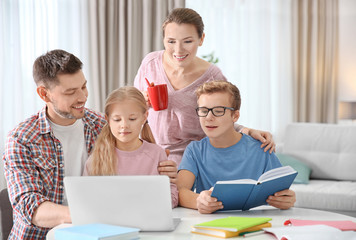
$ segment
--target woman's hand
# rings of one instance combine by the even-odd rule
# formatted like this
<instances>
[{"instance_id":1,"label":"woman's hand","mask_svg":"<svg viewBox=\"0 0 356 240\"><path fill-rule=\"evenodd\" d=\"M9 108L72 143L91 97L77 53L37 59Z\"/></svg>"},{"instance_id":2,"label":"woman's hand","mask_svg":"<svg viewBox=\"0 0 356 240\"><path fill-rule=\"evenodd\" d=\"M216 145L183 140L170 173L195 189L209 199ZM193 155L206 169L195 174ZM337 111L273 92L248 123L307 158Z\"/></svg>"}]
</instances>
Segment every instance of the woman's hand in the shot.
<instances>
[{"instance_id":1,"label":"woman's hand","mask_svg":"<svg viewBox=\"0 0 356 240\"><path fill-rule=\"evenodd\" d=\"M295 192L289 189L278 192L275 193L275 194L268 197L267 202L270 205L280 209L288 209L291 207L293 207L296 201L296 197Z\"/></svg>"},{"instance_id":2,"label":"woman's hand","mask_svg":"<svg viewBox=\"0 0 356 240\"><path fill-rule=\"evenodd\" d=\"M217 198L211 197L211 195L213 188L209 189L211 190L206 190L201 192L197 198L196 200L197 208L199 212L199 213L206 214L212 213L218 210L223 208L222 202L218 201L217 202Z\"/></svg>"},{"instance_id":3,"label":"woman's hand","mask_svg":"<svg viewBox=\"0 0 356 240\"><path fill-rule=\"evenodd\" d=\"M275 143L272 137L272 134L268 132L254 129L249 129L248 134L249 135L255 139L260 141L262 142L261 147L262 148L264 148L264 152L266 152L269 150L270 153L275 152Z\"/></svg>"},{"instance_id":4,"label":"woman's hand","mask_svg":"<svg viewBox=\"0 0 356 240\"><path fill-rule=\"evenodd\" d=\"M146 101L147 106L150 107L152 106L149 99L148 92L146 91L141 91L141 92L143 95Z\"/></svg>"}]
</instances>

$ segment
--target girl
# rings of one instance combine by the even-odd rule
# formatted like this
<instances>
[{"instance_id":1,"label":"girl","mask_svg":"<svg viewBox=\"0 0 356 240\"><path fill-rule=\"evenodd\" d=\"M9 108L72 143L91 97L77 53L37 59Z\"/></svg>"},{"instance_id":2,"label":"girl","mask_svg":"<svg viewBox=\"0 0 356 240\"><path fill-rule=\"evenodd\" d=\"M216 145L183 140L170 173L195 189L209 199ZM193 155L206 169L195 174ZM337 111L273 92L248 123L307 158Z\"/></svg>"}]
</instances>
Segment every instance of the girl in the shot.
<instances>
[{"instance_id":1,"label":"girl","mask_svg":"<svg viewBox=\"0 0 356 240\"><path fill-rule=\"evenodd\" d=\"M139 90L134 87L122 87L115 90L108 96L105 106L105 117L107 121L96 141L93 152L86 162L83 175L160 175L157 169L159 162L167 160L166 151L156 144L150 128L147 121L148 113L148 108L144 96ZM176 207L178 203L178 191L176 185L171 182L171 187L172 207Z\"/></svg>"}]
</instances>

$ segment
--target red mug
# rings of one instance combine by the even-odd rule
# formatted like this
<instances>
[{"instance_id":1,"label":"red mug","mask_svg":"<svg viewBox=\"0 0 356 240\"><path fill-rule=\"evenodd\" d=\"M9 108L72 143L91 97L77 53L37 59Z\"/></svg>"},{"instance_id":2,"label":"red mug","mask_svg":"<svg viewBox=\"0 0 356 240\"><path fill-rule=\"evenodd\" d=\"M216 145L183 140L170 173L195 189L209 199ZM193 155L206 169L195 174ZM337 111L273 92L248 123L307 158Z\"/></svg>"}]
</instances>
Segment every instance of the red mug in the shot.
<instances>
[{"instance_id":1,"label":"red mug","mask_svg":"<svg viewBox=\"0 0 356 240\"><path fill-rule=\"evenodd\" d=\"M155 85L152 87L148 87L147 89L150 102L152 106L155 111L159 111L162 110L167 109L168 105L168 94L167 85L165 84L157 84L159 85Z\"/></svg>"}]
</instances>

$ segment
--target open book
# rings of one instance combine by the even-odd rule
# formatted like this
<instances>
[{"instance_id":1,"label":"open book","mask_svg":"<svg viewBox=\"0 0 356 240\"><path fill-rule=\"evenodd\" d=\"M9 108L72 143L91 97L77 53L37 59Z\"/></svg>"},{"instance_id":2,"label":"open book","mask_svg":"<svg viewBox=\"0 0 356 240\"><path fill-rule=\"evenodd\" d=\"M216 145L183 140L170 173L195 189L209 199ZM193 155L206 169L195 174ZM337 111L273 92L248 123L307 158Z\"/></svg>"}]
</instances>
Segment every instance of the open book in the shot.
<instances>
[{"instance_id":1,"label":"open book","mask_svg":"<svg viewBox=\"0 0 356 240\"><path fill-rule=\"evenodd\" d=\"M225 181L218 181L215 185L211 196L217 198L219 202L221 200L224 207L222 210L247 210L254 207L267 204L266 201L269 196L275 193L289 188L298 173L290 166L285 166L270 170L262 174L258 180L248 179L244 179Z\"/></svg>"},{"instance_id":2,"label":"open book","mask_svg":"<svg viewBox=\"0 0 356 240\"><path fill-rule=\"evenodd\" d=\"M333 240L337 239L348 240L355 239L355 231L342 231L336 228L330 226L322 225L311 225L309 226L300 226L278 227L262 229L266 232L272 234L279 240L314 240L318 239L327 240Z\"/></svg>"}]
</instances>

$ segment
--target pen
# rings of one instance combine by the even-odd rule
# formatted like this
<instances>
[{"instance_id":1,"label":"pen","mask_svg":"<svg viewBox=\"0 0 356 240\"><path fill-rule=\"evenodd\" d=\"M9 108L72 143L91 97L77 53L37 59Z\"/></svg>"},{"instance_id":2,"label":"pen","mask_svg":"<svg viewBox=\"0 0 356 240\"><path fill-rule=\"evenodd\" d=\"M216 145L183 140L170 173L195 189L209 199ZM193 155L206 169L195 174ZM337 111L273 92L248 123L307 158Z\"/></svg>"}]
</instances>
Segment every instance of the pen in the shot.
<instances>
[{"instance_id":1,"label":"pen","mask_svg":"<svg viewBox=\"0 0 356 240\"><path fill-rule=\"evenodd\" d=\"M244 237L247 237L259 235L264 233L263 229L262 231L258 231L246 233L242 236Z\"/></svg>"}]
</instances>

